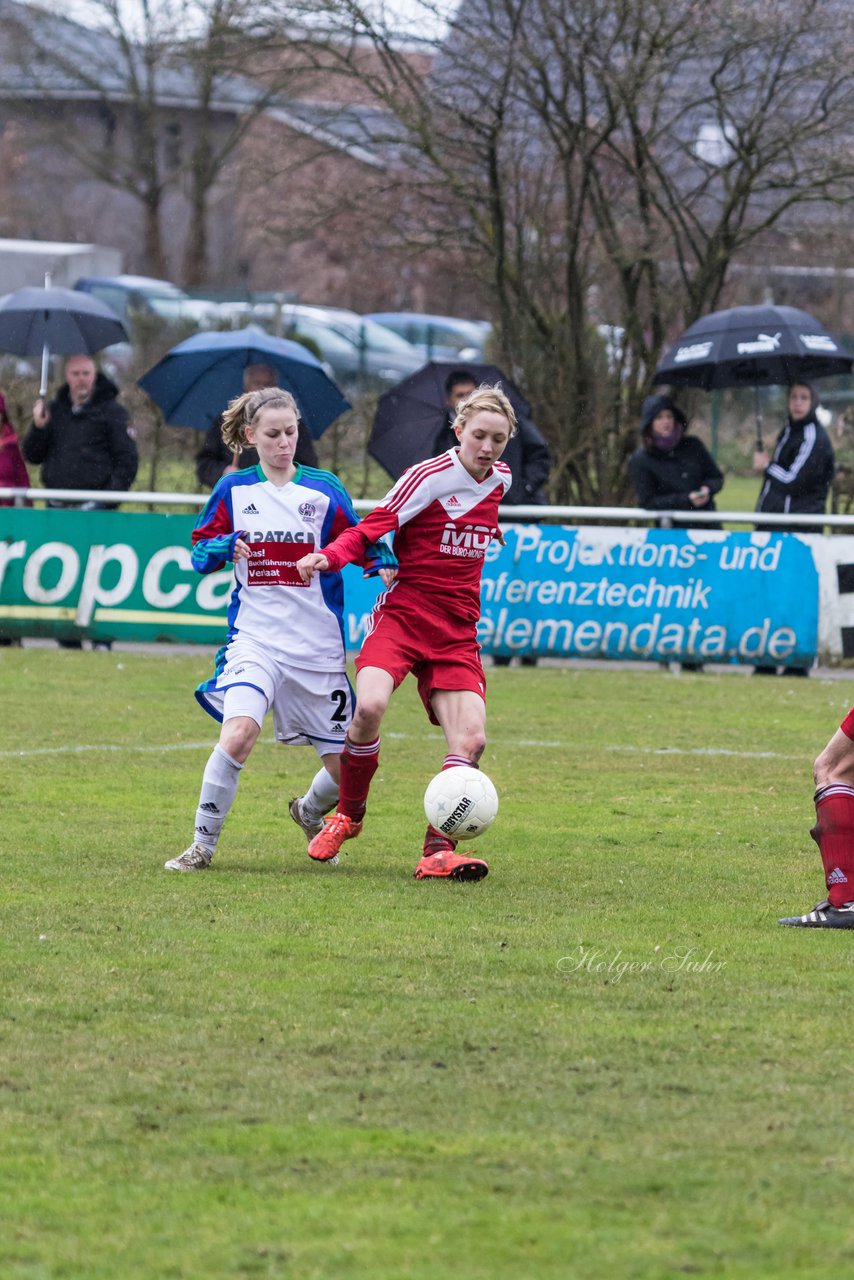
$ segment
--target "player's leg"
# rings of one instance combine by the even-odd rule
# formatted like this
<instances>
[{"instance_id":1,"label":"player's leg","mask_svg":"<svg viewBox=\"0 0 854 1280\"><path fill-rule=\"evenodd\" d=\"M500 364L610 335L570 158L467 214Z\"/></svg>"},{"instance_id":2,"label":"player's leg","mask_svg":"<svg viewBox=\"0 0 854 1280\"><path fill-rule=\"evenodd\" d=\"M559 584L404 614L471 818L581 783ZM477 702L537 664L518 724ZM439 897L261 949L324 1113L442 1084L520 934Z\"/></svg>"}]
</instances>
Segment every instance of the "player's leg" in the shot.
<instances>
[{"instance_id":1,"label":"player's leg","mask_svg":"<svg viewBox=\"0 0 854 1280\"><path fill-rule=\"evenodd\" d=\"M317 861L329 861L336 857L344 841L360 834L371 782L378 766L380 742L379 729L395 686L394 676L380 667L362 666L357 673L356 688L356 706L340 760L340 793L336 812L325 820L323 830L309 843L308 854Z\"/></svg>"},{"instance_id":2,"label":"player's leg","mask_svg":"<svg viewBox=\"0 0 854 1280\"><path fill-rule=\"evenodd\" d=\"M851 711L814 763L816 822L810 833L819 847L827 886L827 899L804 916L784 918L781 923L803 927L854 928L854 740L854 711Z\"/></svg>"},{"instance_id":3,"label":"player's leg","mask_svg":"<svg viewBox=\"0 0 854 1280\"><path fill-rule=\"evenodd\" d=\"M301 828L309 843L322 829L324 816L336 807L339 793L340 759L346 732L352 718L355 697L343 665L339 670L291 668L283 669L273 704L274 727L277 739L285 745L312 745L317 753L321 765L304 794L295 797L289 801L289 816Z\"/></svg>"},{"instance_id":4,"label":"player's leg","mask_svg":"<svg viewBox=\"0 0 854 1280\"><path fill-rule=\"evenodd\" d=\"M258 737L267 709L267 698L259 689L242 685L225 690L223 698L223 722L219 740L205 767L197 810L193 843L179 856L166 862L165 869L179 871L205 870L212 860L223 825L236 796L240 773Z\"/></svg>"},{"instance_id":5,"label":"player's leg","mask_svg":"<svg viewBox=\"0 0 854 1280\"><path fill-rule=\"evenodd\" d=\"M336 807L339 799L340 765L340 752L321 754L321 766L304 795L293 798L289 805L290 816L302 829L310 842L322 829L325 815Z\"/></svg>"},{"instance_id":6,"label":"player's leg","mask_svg":"<svg viewBox=\"0 0 854 1280\"><path fill-rule=\"evenodd\" d=\"M447 751L441 769L465 766L477 768L486 743L485 714L485 702L480 694L468 689L432 689L430 696L430 706L433 718L438 722L446 738ZM422 857L415 871L415 878L448 878L464 880L480 880L488 873L488 863L469 854L456 854L456 842L429 826L424 841Z\"/></svg>"}]
</instances>

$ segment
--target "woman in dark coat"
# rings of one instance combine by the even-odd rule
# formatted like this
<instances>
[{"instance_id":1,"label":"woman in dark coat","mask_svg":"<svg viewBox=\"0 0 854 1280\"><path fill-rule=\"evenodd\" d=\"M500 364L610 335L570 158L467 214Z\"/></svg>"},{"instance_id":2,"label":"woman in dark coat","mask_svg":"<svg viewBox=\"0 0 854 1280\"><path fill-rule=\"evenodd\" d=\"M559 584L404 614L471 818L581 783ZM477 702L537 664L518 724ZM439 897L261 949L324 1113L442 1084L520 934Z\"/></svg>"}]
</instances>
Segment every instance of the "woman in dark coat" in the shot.
<instances>
[{"instance_id":1,"label":"woman in dark coat","mask_svg":"<svg viewBox=\"0 0 854 1280\"><path fill-rule=\"evenodd\" d=\"M687 434L687 418L671 398L657 393L646 398L642 406L641 423L642 445L630 458L629 475L640 505L650 510L716 510L714 496L723 487L723 476L710 454L700 440ZM682 670L699 671L703 669L700 663L682 662Z\"/></svg>"},{"instance_id":2,"label":"woman in dark coat","mask_svg":"<svg viewBox=\"0 0 854 1280\"><path fill-rule=\"evenodd\" d=\"M714 496L723 488L723 475L700 439L687 434L687 420L684 414L669 396L657 394L646 398L642 406L641 425L642 444L631 457L629 464L629 476L640 506L653 510L716 510Z\"/></svg>"},{"instance_id":3,"label":"woman in dark coat","mask_svg":"<svg viewBox=\"0 0 854 1280\"><path fill-rule=\"evenodd\" d=\"M809 383L793 383L788 390L788 419L777 439L771 460L763 451L754 456L754 469L764 471L764 481L757 503L756 511L772 513L824 513L835 469L834 451L827 432L818 420L816 413L820 401L815 390ZM803 533L822 533L821 523L813 527L792 527L792 531ZM771 531L782 532L782 527L778 525Z\"/></svg>"},{"instance_id":4,"label":"woman in dark coat","mask_svg":"<svg viewBox=\"0 0 854 1280\"><path fill-rule=\"evenodd\" d=\"M764 471L764 480L757 503L756 511L772 513L823 514L826 510L828 495L835 471L835 456L828 433L819 421L816 412L819 406L818 394L809 383L799 382L789 385L787 401L787 420L777 439L771 460L763 450L754 454L754 469ZM808 667L785 666L780 669L783 675L808 676ZM814 526L791 526L791 532L822 534L823 527L820 523ZM756 524L756 531L787 532L785 526ZM759 664L754 673L762 675L775 674L777 668L769 664Z\"/></svg>"}]
</instances>

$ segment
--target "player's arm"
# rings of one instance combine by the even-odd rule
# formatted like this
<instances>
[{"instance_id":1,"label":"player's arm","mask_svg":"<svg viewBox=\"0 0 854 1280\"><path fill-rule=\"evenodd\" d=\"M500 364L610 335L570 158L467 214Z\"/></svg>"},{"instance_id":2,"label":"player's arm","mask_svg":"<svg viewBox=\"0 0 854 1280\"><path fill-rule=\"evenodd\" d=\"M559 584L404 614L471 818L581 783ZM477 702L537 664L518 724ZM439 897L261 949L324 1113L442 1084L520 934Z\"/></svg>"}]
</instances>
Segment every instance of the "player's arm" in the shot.
<instances>
[{"instance_id":1,"label":"player's arm","mask_svg":"<svg viewBox=\"0 0 854 1280\"><path fill-rule=\"evenodd\" d=\"M338 572L348 563L366 564L372 559L368 552L374 552L382 537L397 528L397 519L379 506L363 520L343 529L334 540L320 552L311 553L297 562L297 568L304 582L310 582L316 572ZM381 562L373 564L373 572L378 572L387 586L393 578L397 562L385 543Z\"/></svg>"},{"instance_id":2,"label":"player's arm","mask_svg":"<svg viewBox=\"0 0 854 1280\"><path fill-rule=\"evenodd\" d=\"M219 571L229 563L235 563L249 556L249 547L245 540L248 535L247 530L235 530L233 526L230 504L217 487L212 494L193 530L191 560L194 568L198 573L207 574Z\"/></svg>"}]
</instances>

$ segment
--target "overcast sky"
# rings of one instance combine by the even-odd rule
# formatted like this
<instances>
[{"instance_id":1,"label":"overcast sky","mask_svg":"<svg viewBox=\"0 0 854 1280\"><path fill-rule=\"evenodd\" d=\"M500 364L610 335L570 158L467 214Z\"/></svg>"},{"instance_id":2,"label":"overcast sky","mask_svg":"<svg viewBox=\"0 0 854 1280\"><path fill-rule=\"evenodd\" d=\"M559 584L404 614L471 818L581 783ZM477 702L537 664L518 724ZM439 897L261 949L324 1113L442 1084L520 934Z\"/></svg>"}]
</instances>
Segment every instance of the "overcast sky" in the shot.
<instances>
[{"instance_id":1,"label":"overcast sky","mask_svg":"<svg viewBox=\"0 0 854 1280\"><path fill-rule=\"evenodd\" d=\"M423 38L441 34L442 24L439 14L443 12L452 13L457 4L453 0L371 0L370 7L386 16L390 26L403 38ZM66 15L85 24L103 25L103 11L94 0L65 0ZM124 0L122 7L127 16L128 24L141 10L140 0ZM37 0L40 5L47 8L47 0ZM152 7L156 9L157 0Z\"/></svg>"}]
</instances>

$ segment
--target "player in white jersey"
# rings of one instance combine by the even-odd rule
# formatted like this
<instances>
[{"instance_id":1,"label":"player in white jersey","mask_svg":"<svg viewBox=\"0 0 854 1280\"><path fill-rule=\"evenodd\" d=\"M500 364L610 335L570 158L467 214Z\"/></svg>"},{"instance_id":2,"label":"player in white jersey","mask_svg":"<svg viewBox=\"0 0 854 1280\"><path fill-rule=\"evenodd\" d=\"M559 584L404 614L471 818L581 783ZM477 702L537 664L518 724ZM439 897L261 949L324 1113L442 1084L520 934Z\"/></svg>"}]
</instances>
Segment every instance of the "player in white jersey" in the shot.
<instances>
[{"instance_id":1,"label":"player in white jersey","mask_svg":"<svg viewBox=\"0 0 854 1280\"><path fill-rule=\"evenodd\" d=\"M307 584L359 558L368 544L393 530L400 571L392 586L379 598L357 661L356 708L342 758L339 807L309 844L309 855L320 862L336 858L343 842L360 833L370 784L378 765L380 725L392 694L408 673L414 674L430 721L441 726L448 745L442 768L477 764L485 747L485 680L476 633L480 612L480 583L485 555L493 539L501 539L497 508L511 482L510 470L499 460L515 428L515 412L499 387L479 387L458 406L454 427L460 447L408 469L379 506L358 525L342 532L335 542L305 556L297 565ZM481 879L489 872L485 861L455 852L455 842L428 826L415 878Z\"/></svg>"},{"instance_id":2,"label":"player in white jersey","mask_svg":"<svg viewBox=\"0 0 854 1280\"><path fill-rule=\"evenodd\" d=\"M346 677L342 579L339 573L307 585L295 567L300 557L358 522L347 492L332 473L293 464L298 434L298 410L291 393L274 388L249 393L232 401L223 419L223 438L230 448L256 447L260 464L224 477L217 484L193 531L193 566L201 573L213 573L234 562L235 584L228 610L228 639L217 655L214 675L195 690L198 701L222 726L219 741L205 767L192 844L180 855L164 863L167 870L196 871L209 867L226 817L236 796L239 775L258 737L265 715L272 709L276 739L288 745L313 745L322 763L306 794L291 801L289 813L309 839L321 829L323 815L338 799L339 762L352 712L352 690ZM368 574L379 573L386 587L392 585L396 562L387 544L366 546L360 561Z\"/></svg>"}]
</instances>

